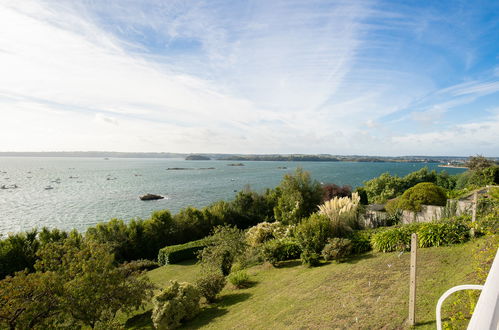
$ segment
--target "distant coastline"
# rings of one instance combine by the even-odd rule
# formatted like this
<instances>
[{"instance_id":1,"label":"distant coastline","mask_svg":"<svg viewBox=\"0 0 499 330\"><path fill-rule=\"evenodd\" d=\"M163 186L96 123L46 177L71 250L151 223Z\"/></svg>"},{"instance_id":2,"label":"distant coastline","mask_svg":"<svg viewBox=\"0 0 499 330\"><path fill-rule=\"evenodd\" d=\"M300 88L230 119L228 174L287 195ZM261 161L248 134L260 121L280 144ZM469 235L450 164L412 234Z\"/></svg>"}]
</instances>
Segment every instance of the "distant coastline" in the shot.
<instances>
[{"instance_id":1,"label":"distant coastline","mask_svg":"<svg viewBox=\"0 0 499 330\"><path fill-rule=\"evenodd\" d=\"M355 155L308 154L231 154L209 153L197 153L199 154L185 153L155 152L129 152L95 151L64 151L62 152L0 152L0 157L77 157L100 158L162 158L166 159L207 160L209 159L223 161L276 161L309 162L378 162L401 163L435 163L442 167L453 167L462 168L462 166L453 164L460 163L464 163L468 157L452 156L377 156ZM499 160L499 157L490 157L488 159Z\"/></svg>"}]
</instances>

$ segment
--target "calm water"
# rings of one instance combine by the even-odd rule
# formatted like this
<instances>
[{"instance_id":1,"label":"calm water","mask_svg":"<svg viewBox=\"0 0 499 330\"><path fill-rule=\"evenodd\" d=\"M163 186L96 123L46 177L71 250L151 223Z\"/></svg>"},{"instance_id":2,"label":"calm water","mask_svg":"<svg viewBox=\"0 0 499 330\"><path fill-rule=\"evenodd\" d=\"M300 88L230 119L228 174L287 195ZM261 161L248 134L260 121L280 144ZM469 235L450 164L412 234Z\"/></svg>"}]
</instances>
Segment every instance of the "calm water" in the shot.
<instances>
[{"instance_id":1,"label":"calm water","mask_svg":"<svg viewBox=\"0 0 499 330\"><path fill-rule=\"evenodd\" d=\"M364 181L388 172L401 176L425 166L439 170L436 164L408 163L305 162L244 162L245 166L227 166L231 161L188 161L177 159L112 159L106 160L99 158L62 158L0 157L0 186L18 185L17 189L0 189L0 235L42 226L82 230L101 221L106 221L114 217L126 220L134 218L148 218L153 210L168 209L174 213L187 206L203 207L214 201L233 198L234 194L249 184L252 189L259 191L278 185L284 174L292 171L299 166L311 172L312 177L322 182L359 186ZM147 193L152 193L167 196L164 200L152 201L140 201L138 196ZM451 174L460 173L463 169L445 169ZM190 170L166 170L173 167L190 168ZM44 189L50 185L55 189L49 190ZM211 167L216 168L199 170Z\"/></svg>"}]
</instances>

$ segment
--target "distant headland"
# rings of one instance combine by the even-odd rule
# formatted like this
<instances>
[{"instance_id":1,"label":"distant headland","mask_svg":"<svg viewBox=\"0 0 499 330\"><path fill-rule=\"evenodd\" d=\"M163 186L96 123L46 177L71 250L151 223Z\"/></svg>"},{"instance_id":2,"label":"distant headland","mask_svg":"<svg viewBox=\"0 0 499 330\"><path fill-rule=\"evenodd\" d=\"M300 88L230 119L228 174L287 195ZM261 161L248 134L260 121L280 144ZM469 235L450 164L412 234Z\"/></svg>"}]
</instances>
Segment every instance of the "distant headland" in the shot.
<instances>
[{"instance_id":1,"label":"distant headland","mask_svg":"<svg viewBox=\"0 0 499 330\"><path fill-rule=\"evenodd\" d=\"M460 156L380 156L354 155L311 154L232 154L210 153L196 153L198 154L186 153L154 152L125 152L91 151L63 151L61 152L0 152L0 157L78 157L105 158L172 158L190 160L206 160L235 161L239 162L246 161L260 161L317 162L402 162L429 163L437 163L442 165L442 167L465 167L465 163L468 157ZM499 161L499 157L489 157L490 160Z\"/></svg>"}]
</instances>

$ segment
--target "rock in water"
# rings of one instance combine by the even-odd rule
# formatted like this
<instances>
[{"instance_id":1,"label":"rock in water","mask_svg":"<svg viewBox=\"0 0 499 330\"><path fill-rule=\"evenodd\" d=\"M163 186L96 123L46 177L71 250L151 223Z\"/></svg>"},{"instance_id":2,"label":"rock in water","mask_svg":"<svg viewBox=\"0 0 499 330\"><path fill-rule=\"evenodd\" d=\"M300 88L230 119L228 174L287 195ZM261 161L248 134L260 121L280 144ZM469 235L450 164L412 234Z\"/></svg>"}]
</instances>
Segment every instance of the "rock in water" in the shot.
<instances>
[{"instance_id":1,"label":"rock in water","mask_svg":"<svg viewBox=\"0 0 499 330\"><path fill-rule=\"evenodd\" d=\"M151 194L148 194L144 195L139 197L139 199L144 201L151 200L156 200L163 199L164 197L159 195Z\"/></svg>"}]
</instances>

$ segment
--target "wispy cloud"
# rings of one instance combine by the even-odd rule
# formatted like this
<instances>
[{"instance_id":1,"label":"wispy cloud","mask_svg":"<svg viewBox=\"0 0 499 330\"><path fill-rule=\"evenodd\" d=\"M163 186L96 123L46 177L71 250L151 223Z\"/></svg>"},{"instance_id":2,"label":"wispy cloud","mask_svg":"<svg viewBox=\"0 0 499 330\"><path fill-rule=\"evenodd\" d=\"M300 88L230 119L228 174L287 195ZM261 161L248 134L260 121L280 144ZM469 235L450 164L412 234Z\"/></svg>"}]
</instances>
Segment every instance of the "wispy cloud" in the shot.
<instances>
[{"instance_id":1,"label":"wispy cloud","mask_svg":"<svg viewBox=\"0 0 499 330\"><path fill-rule=\"evenodd\" d=\"M472 71L483 55L472 44L471 37L462 42L449 27L455 25L460 32L469 29L489 37L469 22L475 16L452 7L453 17L444 17L438 7L416 7L379 1L254 1L250 2L212 1L85 1L26 0L0 2L0 115L9 128L0 131L0 150L60 150L81 149L240 152L274 152L391 153L379 146L388 141L407 141L429 132L408 128L414 121L425 124L420 130L430 130L445 121L446 129L457 123L449 119L449 112L464 106L471 106L499 92L497 77L497 58L482 71ZM24 127L24 136L17 141L7 138L20 127ZM85 132L92 132L92 139L80 138ZM463 67L458 74L451 66ZM442 71L449 75L449 80L443 78ZM463 124L474 124L469 118Z\"/></svg>"}]
</instances>

